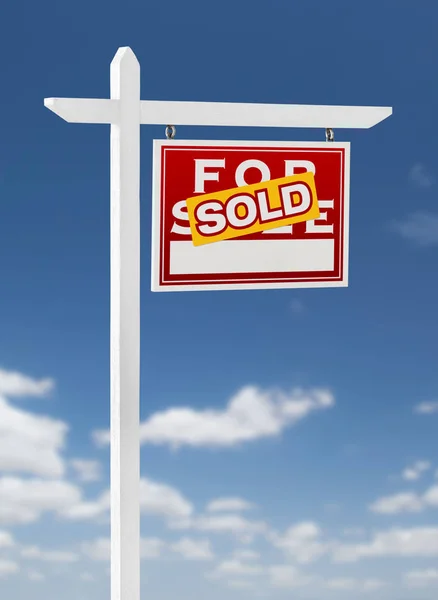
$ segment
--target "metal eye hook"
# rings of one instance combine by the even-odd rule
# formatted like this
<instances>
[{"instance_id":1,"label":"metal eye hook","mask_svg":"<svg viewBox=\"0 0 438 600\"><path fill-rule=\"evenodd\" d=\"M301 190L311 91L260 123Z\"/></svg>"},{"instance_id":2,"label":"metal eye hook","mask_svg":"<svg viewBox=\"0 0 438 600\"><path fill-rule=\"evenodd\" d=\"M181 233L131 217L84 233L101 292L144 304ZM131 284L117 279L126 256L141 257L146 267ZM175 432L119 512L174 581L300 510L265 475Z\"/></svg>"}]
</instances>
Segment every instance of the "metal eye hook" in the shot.
<instances>
[{"instance_id":1,"label":"metal eye hook","mask_svg":"<svg viewBox=\"0 0 438 600\"><path fill-rule=\"evenodd\" d=\"M172 125L168 125L165 130L165 134L167 139L174 139L176 134L176 127Z\"/></svg>"},{"instance_id":2,"label":"metal eye hook","mask_svg":"<svg viewBox=\"0 0 438 600\"><path fill-rule=\"evenodd\" d=\"M326 141L329 142L334 142L334 132L332 128L326 128Z\"/></svg>"}]
</instances>

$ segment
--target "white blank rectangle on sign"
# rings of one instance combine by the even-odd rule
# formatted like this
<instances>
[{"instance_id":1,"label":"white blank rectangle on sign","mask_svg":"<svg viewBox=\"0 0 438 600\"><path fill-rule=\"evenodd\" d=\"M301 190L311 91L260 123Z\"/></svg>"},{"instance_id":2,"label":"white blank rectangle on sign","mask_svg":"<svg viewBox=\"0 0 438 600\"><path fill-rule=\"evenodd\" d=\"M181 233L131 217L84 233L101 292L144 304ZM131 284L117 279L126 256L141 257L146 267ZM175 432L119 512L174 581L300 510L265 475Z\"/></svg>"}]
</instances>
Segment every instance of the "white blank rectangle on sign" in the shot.
<instances>
[{"instance_id":1,"label":"white blank rectangle on sign","mask_svg":"<svg viewBox=\"0 0 438 600\"><path fill-rule=\"evenodd\" d=\"M247 273L278 272L299 272L330 271L334 270L334 240L330 239L298 240L271 240L262 242L257 240L239 241L226 241L195 247L191 241L170 242L170 273L174 275L191 274Z\"/></svg>"}]
</instances>

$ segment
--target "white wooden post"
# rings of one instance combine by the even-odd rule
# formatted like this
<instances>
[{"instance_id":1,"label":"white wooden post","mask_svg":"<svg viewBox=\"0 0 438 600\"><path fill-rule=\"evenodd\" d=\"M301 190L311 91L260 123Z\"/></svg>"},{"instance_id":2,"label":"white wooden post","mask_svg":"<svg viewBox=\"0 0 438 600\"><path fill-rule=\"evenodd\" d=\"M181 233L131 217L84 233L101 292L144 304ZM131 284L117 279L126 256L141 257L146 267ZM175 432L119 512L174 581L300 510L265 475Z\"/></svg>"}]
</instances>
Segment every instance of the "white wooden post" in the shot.
<instances>
[{"instance_id":1,"label":"white wooden post","mask_svg":"<svg viewBox=\"0 0 438 600\"><path fill-rule=\"evenodd\" d=\"M111 389L111 600L140 600L140 559L139 554L140 536L139 493L140 463L139 456L139 370L140 348L140 226L139 199L140 173L140 65L131 49L119 49L111 64L111 98L118 102L117 121L111 125L111 313L110 321Z\"/></svg>"},{"instance_id":2,"label":"white wooden post","mask_svg":"<svg viewBox=\"0 0 438 600\"><path fill-rule=\"evenodd\" d=\"M201 102L140 101L140 69L137 59L130 48L119 48L111 64L111 99L99 99L45 98L44 105L67 122L111 124L111 132L111 395L111 600L140 600L139 424L140 288L140 226L139 203L140 163L140 124L273 127L370 128L391 115L393 108L385 107L284 105Z\"/></svg>"}]
</instances>

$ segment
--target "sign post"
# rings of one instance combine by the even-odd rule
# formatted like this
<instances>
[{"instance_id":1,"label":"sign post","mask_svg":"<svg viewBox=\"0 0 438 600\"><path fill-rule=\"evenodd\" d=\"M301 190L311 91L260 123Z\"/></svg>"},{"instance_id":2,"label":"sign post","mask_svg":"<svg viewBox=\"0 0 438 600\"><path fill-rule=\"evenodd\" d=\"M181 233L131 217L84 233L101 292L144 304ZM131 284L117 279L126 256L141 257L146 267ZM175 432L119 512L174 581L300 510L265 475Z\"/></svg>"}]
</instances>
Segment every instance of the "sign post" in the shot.
<instances>
[{"instance_id":1,"label":"sign post","mask_svg":"<svg viewBox=\"0 0 438 600\"><path fill-rule=\"evenodd\" d=\"M140 101L140 69L137 59L130 48L119 48L111 64L111 93L109 99L46 98L44 105L67 122L78 123L111 124L111 334L110 338L111 398L111 600L140 600L139 427L140 293L140 229L139 206L140 162L140 124L268 127L333 128L370 128L390 116L393 110L388 107L321 106L153 101Z\"/></svg>"},{"instance_id":2,"label":"sign post","mask_svg":"<svg viewBox=\"0 0 438 600\"><path fill-rule=\"evenodd\" d=\"M139 439L140 285L140 214L139 199L140 177L140 67L133 53L121 50L117 53L111 65L111 99L118 103L118 121L111 124L111 153L110 264L110 321L111 433L110 437L111 511L111 596L114 600L138 598L140 585L139 545L140 541L139 486L140 472Z\"/></svg>"}]
</instances>

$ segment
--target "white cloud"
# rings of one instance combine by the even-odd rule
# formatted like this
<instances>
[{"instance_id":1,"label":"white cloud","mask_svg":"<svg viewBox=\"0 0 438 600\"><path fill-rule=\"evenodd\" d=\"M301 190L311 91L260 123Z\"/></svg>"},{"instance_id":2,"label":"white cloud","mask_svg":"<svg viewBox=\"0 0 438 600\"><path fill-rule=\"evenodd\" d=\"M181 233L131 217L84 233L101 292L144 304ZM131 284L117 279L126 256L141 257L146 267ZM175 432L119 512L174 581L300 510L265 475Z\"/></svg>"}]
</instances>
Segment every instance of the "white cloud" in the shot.
<instances>
[{"instance_id":1,"label":"white cloud","mask_svg":"<svg viewBox=\"0 0 438 600\"><path fill-rule=\"evenodd\" d=\"M0 369L0 395L11 397L44 397L54 389L54 380L49 378L36 380L18 372L8 371Z\"/></svg>"},{"instance_id":2,"label":"white cloud","mask_svg":"<svg viewBox=\"0 0 438 600\"><path fill-rule=\"evenodd\" d=\"M414 570L409 572L405 574L404 579L405 583L410 587L423 587L431 585L438 585L438 569L431 568L431 569L418 570Z\"/></svg>"},{"instance_id":3,"label":"white cloud","mask_svg":"<svg viewBox=\"0 0 438 600\"><path fill-rule=\"evenodd\" d=\"M228 512L226 511L236 512L248 510L253 509L255 505L243 499L235 497L224 497L213 500L208 504L206 508L207 512Z\"/></svg>"},{"instance_id":4,"label":"white cloud","mask_svg":"<svg viewBox=\"0 0 438 600\"><path fill-rule=\"evenodd\" d=\"M14 546L15 544L14 540L11 534L8 532L0 530L0 548L6 548Z\"/></svg>"},{"instance_id":5,"label":"white cloud","mask_svg":"<svg viewBox=\"0 0 438 600\"><path fill-rule=\"evenodd\" d=\"M435 413L438 413L438 401L425 401L420 403L414 407L414 411L418 414L427 415Z\"/></svg>"},{"instance_id":6,"label":"white cloud","mask_svg":"<svg viewBox=\"0 0 438 600\"><path fill-rule=\"evenodd\" d=\"M140 555L142 559L150 559L159 557L166 546L165 542L161 539L154 537L149 538L141 538L140 543Z\"/></svg>"},{"instance_id":7,"label":"white cloud","mask_svg":"<svg viewBox=\"0 0 438 600\"><path fill-rule=\"evenodd\" d=\"M36 415L24 410L12 406L4 397L0 396L0 470L4 472L23 472L40 476L57 477L64 475L64 462L60 453L64 446L68 427L64 422L45 416Z\"/></svg>"},{"instance_id":8,"label":"white cloud","mask_svg":"<svg viewBox=\"0 0 438 600\"><path fill-rule=\"evenodd\" d=\"M236 549L233 553L233 558L237 559L240 561L248 561L259 560L261 555L257 552L252 550L246 549Z\"/></svg>"},{"instance_id":9,"label":"white cloud","mask_svg":"<svg viewBox=\"0 0 438 600\"><path fill-rule=\"evenodd\" d=\"M109 537L100 537L90 541L83 542L80 547L82 554L94 561L109 561L111 554L111 542ZM166 545L164 541L157 538L142 538L140 541L140 555L142 559L158 558Z\"/></svg>"},{"instance_id":10,"label":"white cloud","mask_svg":"<svg viewBox=\"0 0 438 600\"><path fill-rule=\"evenodd\" d=\"M70 461L70 465L72 466L76 473L78 478L81 482L93 482L101 480L101 466L99 462L95 460L88 460L74 459Z\"/></svg>"},{"instance_id":11,"label":"white cloud","mask_svg":"<svg viewBox=\"0 0 438 600\"><path fill-rule=\"evenodd\" d=\"M438 556L438 528L431 527L397 528L375 532L370 540L356 543L345 543L334 540L323 540L319 526L311 522L304 522L288 529L284 535L271 534L270 539L273 545L285 551L286 557L303 564L312 562L324 555L330 556L333 562L338 563L356 562L361 559L372 557L431 557ZM372 584L368 581L367 587L372 588Z\"/></svg>"},{"instance_id":12,"label":"white cloud","mask_svg":"<svg viewBox=\"0 0 438 600\"><path fill-rule=\"evenodd\" d=\"M80 575L80 579L85 582L91 582L95 581L95 577L91 574L87 572L82 572Z\"/></svg>"},{"instance_id":13,"label":"white cloud","mask_svg":"<svg viewBox=\"0 0 438 600\"><path fill-rule=\"evenodd\" d=\"M370 511L383 514L395 514L403 512L420 512L423 508L423 503L421 498L416 493L410 492L401 493L391 496L380 498L370 505Z\"/></svg>"},{"instance_id":14,"label":"white cloud","mask_svg":"<svg viewBox=\"0 0 438 600\"><path fill-rule=\"evenodd\" d=\"M329 589L342 590L350 590L355 589L356 585L356 581L351 578L339 578L335 579L327 580L326 585Z\"/></svg>"},{"instance_id":15,"label":"white cloud","mask_svg":"<svg viewBox=\"0 0 438 600\"><path fill-rule=\"evenodd\" d=\"M404 238L419 245L424 247L436 245L438 242L438 214L424 211L419 211L407 216L404 220L393 222L393 229Z\"/></svg>"},{"instance_id":16,"label":"white cloud","mask_svg":"<svg viewBox=\"0 0 438 600\"><path fill-rule=\"evenodd\" d=\"M308 416L313 412L333 408L335 401L330 391L323 389L312 389L308 391L297 389L288 394L274 391L263 391L256 387L249 386L240 390L229 402L224 410L211 409L197 410L190 408L173 408L153 414L150 418L141 424L141 442L159 445L168 445L175 449L183 446L202 447L229 447L258 439L278 436L283 430ZM94 432L94 439L100 445L109 443L109 435L107 431Z\"/></svg>"},{"instance_id":17,"label":"white cloud","mask_svg":"<svg viewBox=\"0 0 438 600\"><path fill-rule=\"evenodd\" d=\"M10 402L7 398L28 396L43 397L54 389L54 381L48 378L37 380L20 373L0 369L0 471L7 472L22 472L35 475L51 477L58 477L64 475L64 462L60 452L64 447L68 427L65 423L47 416L38 415L14 406Z\"/></svg>"},{"instance_id":18,"label":"white cloud","mask_svg":"<svg viewBox=\"0 0 438 600\"><path fill-rule=\"evenodd\" d=\"M81 545L81 552L86 556L91 559L95 561L109 561L111 553L111 545L110 538L102 538L102 537L91 541L83 542Z\"/></svg>"},{"instance_id":19,"label":"white cloud","mask_svg":"<svg viewBox=\"0 0 438 600\"><path fill-rule=\"evenodd\" d=\"M362 558L375 557L431 557L438 556L438 528L430 527L419 527L415 528L395 528L384 531L376 532L371 540L368 542L357 544L338 544L333 551L333 560L336 562L354 562Z\"/></svg>"},{"instance_id":20,"label":"white cloud","mask_svg":"<svg viewBox=\"0 0 438 600\"><path fill-rule=\"evenodd\" d=\"M253 589L254 587L254 582L252 581L238 580L229 580L228 582L227 580L227 584L230 588L239 589Z\"/></svg>"},{"instance_id":21,"label":"white cloud","mask_svg":"<svg viewBox=\"0 0 438 600\"><path fill-rule=\"evenodd\" d=\"M0 481L0 523L15 524L31 523L39 519L42 514L49 511L60 512L81 501L81 491L75 486L65 481L59 480L23 479L12 477L2 477Z\"/></svg>"},{"instance_id":22,"label":"white cloud","mask_svg":"<svg viewBox=\"0 0 438 600\"><path fill-rule=\"evenodd\" d=\"M268 570L271 585L278 588L282 588L291 589L308 585L313 581L312 577L303 575L296 567L289 565L272 565Z\"/></svg>"},{"instance_id":23,"label":"white cloud","mask_svg":"<svg viewBox=\"0 0 438 600\"><path fill-rule=\"evenodd\" d=\"M380 589L387 586L387 582L377 579L367 579L360 584L360 585L364 592L365 591L374 591L378 589Z\"/></svg>"},{"instance_id":24,"label":"white cloud","mask_svg":"<svg viewBox=\"0 0 438 600\"><path fill-rule=\"evenodd\" d=\"M377 500L369 507L371 511L382 514L392 514L421 512L427 508L438 508L438 484L429 488L425 493L421 495L414 492L404 492L390 496L381 498Z\"/></svg>"},{"instance_id":25,"label":"white cloud","mask_svg":"<svg viewBox=\"0 0 438 600\"><path fill-rule=\"evenodd\" d=\"M109 491L105 491L99 495L97 499L93 501L83 501L82 498L79 502L69 505L60 512L60 514L63 518L74 521L88 520L95 519L109 512L110 508L110 495Z\"/></svg>"},{"instance_id":26,"label":"white cloud","mask_svg":"<svg viewBox=\"0 0 438 600\"><path fill-rule=\"evenodd\" d=\"M9 575L17 573L19 570L19 565L15 562L10 560L0 559L0 579L5 578Z\"/></svg>"},{"instance_id":27,"label":"white cloud","mask_svg":"<svg viewBox=\"0 0 438 600\"><path fill-rule=\"evenodd\" d=\"M257 576L263 573L264 569L260 565L248 564L235 559L231 559L222 561L216 568L214 572L218 577L227 576Z\"/></svg>"},{"instance_id":28,"label":"white cloud","mask_svg":"<svg viewBox=\"0 0 438 600\"><path fill-rule=\"evenodd\" d=\"M47 562L58 563L69 563L78 562L79 556L75 553L67 551L53 550L44 550L36 546L31 546L29 547L24 547L21 551L21 556L26 559L38 560Z\"/></svg>"},{"instance_id":29,"label":"white cloud","mask_svg":"<svg viewBox=\"0 0 438 600\"><path fill-rule=\"evenodd\" d=\"M171 550L176 553L180 554L184 558L188 560L211 560L214 556L211 547L210 541L207 539L194 539L185 537L171 545Z\"/></svg>"},{"instance_id":30,"label":"white cloud","mask_svg":"<svg viewBox=\"0 0 438 600\"><path fill-rule=\"evenodd\" d=\"M169 526L174 529L192 529L200 531L216 533L227 533L232 534L238 538L242 543L249 543L257 535L266 532L268 528L266 522L248 520L240 515L227 514L223 515L202 515L195 517L170 521Z\"/></svg>"},{"instance_id":31,"label":"white cloud","mask_svg":"<svg viewBox=\"0 0 438 600\"><path fill-rule=\"evenodd\" d=\"M431 463L428 461L421 460L423 461L417 461L412 465L406 468L402 473L402 477L406 480L412 481L420 478L422 474L431 468Z\"/></svg>"},{"instance_id":32,"label":"white cloud","mask_svg":"<svg viewBox=\"0 0 438 600\"><path fill-rule=\"evenodd\" d=\"M431 175L423 164L419 163L413 165L409 173L409 177L411 181L415 184L420 187L427 188L432 186L435 182L435 178Z\"/></svg>"},{"instance_id":33,"label":"white cloud","mask_svg":"<svg viewBox=\"0 0 438 600\"><path fill-rule=\"evenodd\" d=\"M170 519L178 519L190 517L193 511L193 506L178 490L166 484L158 482L145 478L141 478L139 491L140 499L140 508L142 513L147 514L161 516ZM86 520L95 519L103 515L109 514L110 506L110 493L107 489L93 501L80 501L70 505L64 509L61 514L64 518L72 520Z\"/></svg>"},{"instance_id":34,"label":"white cloud","mask_svg":"<svg viewBox=\"0 0 438 600\"><path fill-rule=\"evenodd\" d=\"M290 527L283 535L271 534L271 541L275 547L282 549L290 559L291 558L302 564L313 562L329 551L329 545L321 541L321 530L314 522L302 522Z\"/></svg>"},{"instance_id":35,"label":"white cloud","mask_svg":"<svg viewBox=\"0 0 438 600\"><path fill-rule=\"evenodd\" d=\"M27 571L27 576L29 580L36 582L41 582L45 580L45 575L39 571L37 570L31 569Z\"/></svg>"},{"instance_id":36,"label":"white cloud","mask_svg":"<svg viewBox=\"0 0 438 600\"><path fill-rule=\"evenodd\" d=\"M257 562L260 556L257 552L248 549L238 548L233 552L231 557L220 562L213 571L207 574L208 579L220 579L226 582L230 587L243 588L248 588L253 587L254 579L267 572L266 568Z\"/></svg>"},{"instance_id":37,"label":"white cloud","mask_svg":"<svg viewBox=\"0 0 438 600\"><path fill-rule=\"evenodd\" d=\"M438 508L438 485L434 485L427 490L423 496L423 501L426 506L435 507L433 508Z\"/></svg>"},{"instance_id":38,"label":"white cloud","mask_svg":"<svg viewBox=\"0 0 438 600\"><path fill-rule=\"evenodd\" d=\"M331 579L326 582L326 587L338 591L354 591L358 592L365 591L374 591L383 587L387 584L381 580L373 579L360 580L353 578L334 578L336 579Z\"/></svg>"},{"instance_id":39,"label":"white cloud","mask_svg":"<svg viewBox=\"0 0 438 600\"><path fill-rule=\"evenodd\" d=\"M142 512L147 514L158 515L170 518L181 517L189 517L193 512L193 506L178 490L168 485L148 479L142 478L140 482L140 505Z\"/></svg>"}]
</instances>

